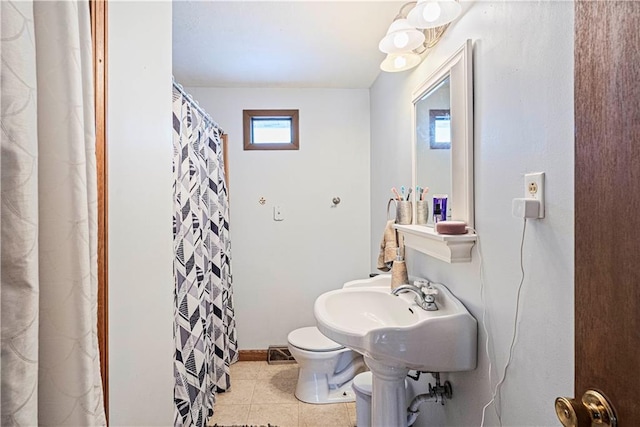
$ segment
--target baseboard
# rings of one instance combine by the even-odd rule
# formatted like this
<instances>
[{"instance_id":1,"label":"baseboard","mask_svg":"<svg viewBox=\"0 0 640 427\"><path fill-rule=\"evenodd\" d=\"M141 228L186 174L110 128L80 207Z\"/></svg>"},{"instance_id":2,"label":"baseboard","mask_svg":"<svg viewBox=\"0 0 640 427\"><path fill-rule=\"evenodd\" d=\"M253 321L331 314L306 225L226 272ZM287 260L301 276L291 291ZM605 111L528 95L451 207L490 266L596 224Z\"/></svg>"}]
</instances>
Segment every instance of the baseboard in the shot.
<instances>
[{"instance_id":1,"label":"baseboard","mask_svg":"<svg viewBox=\"0 0 640 427\"><path fill-rule=\"evenodd\" d=\"M239 350L239 361L268 361L268 350Z\"/></svg>"}]
</instances>

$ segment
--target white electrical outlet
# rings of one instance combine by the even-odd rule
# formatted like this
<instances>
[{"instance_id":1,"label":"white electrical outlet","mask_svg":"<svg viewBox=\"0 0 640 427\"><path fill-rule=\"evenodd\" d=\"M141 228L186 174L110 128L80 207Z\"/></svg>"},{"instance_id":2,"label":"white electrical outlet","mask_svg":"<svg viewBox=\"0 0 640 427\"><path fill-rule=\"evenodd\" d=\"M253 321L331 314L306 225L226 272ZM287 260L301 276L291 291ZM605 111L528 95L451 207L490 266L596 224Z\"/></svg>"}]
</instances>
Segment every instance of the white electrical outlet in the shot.
<instances>
[{"instance_id":1,"label":"white electrical outlet","mask_svg":"<svg viewBox=\"0 0 640 427\"><path fill-rule=\"evenodd\" d=\"M544 172L538 172L536 173L531 173L525 174L524 185L524 197L528 199L534 199L539 201L539 207L538 218L545 218L545 202L544 204L545 187Z\"/></svg>"},{"instance_id":2,"label":"white electrical outlet","mask_svg":"<svg viewBox=\"0 0 640 427\"><path fill-rule=\"evenodd\" d=\"M277 205L279 206L274 206L273 211L273 215L274 221L283 221L284 219L284 214L281 206Z\"/></svg>"}]
</instances>

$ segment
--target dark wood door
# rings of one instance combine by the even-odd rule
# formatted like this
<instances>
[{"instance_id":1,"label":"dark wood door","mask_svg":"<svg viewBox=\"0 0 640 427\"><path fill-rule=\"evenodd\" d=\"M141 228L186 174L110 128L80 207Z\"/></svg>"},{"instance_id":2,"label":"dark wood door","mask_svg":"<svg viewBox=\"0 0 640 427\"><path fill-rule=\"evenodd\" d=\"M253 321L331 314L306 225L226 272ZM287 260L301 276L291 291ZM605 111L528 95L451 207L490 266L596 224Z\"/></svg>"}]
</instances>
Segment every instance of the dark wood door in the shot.
<instances>
[{"instance_id":1,"label":"dark wood door","mask_svg":"<svg viewBox=\"0 0 640 427\"><path fill-rule=\"evenodd\" d=\"M617 412L619 426L640 426L640 280L640 1L600 1L580 0L575 3L575 315L575 393L578 398L589 388L599 389L610 399Z\"/></svg>"}]
</instances>

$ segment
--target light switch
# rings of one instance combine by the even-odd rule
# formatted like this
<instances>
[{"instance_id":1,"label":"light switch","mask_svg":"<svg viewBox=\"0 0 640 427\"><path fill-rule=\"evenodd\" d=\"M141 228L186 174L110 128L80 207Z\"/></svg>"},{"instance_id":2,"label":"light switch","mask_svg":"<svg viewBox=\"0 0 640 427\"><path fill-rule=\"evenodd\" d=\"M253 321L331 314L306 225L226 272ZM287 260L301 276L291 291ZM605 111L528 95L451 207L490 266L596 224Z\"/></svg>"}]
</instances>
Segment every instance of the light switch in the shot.
<instances>
[{"instance_id":1,"label":"light switch","mask_svg":"<svg viewBox=\"0 0 640 427\"><path fill-rule=\"evenodd\" d=\"M274 207L273 215L274 221L282 221L284 220L284 216L283 211L281 206L278 205Z\"/></svg>"}]
</instances>

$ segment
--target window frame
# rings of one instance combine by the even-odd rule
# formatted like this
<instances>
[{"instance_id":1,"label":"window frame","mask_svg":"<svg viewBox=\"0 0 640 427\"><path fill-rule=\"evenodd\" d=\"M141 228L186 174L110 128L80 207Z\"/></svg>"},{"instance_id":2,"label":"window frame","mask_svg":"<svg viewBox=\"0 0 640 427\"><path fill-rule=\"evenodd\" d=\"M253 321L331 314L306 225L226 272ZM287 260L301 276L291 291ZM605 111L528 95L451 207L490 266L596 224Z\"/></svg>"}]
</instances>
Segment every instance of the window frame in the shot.
<instances>
[{"instance_id":1,"label":"window frame","mask_svg":"<svg viewBox=\"0 0 640 427\"><path fill-rule=\"evenodd\" d=\"M269 110L243 110L243 130L244 150L299 150L299 110ZM286 119L291 121L291 129L292 143L253 143L252 126L252 121L254 117L272 117L275 119Z\"/></svg>"}]
</instances>

